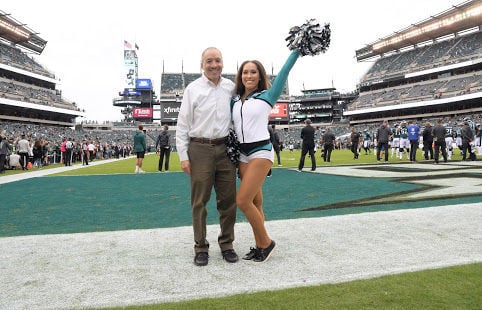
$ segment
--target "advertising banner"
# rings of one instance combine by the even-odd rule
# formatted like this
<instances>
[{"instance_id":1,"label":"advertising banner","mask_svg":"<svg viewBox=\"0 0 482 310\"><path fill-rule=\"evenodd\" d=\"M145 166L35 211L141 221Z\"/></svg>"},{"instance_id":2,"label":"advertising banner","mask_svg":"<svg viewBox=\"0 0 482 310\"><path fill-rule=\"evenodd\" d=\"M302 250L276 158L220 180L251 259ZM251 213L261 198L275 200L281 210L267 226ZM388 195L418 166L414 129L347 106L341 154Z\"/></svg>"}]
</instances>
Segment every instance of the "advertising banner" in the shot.
<instances>
[{"instance_id":1,"label":"advertising banner","mask_svg":"<svg viewBox=\"0 0 482 310\"><path fill-rule=\"evenodd\" d=\"M134 119L151 118L153 117L153 109L151 108L134 108L133 111L133 115Z\"/></svg>"},{"instance_id":2,"label":"advertising banner","mask_svg":"<svg viewBox=\"0 0 482 310\"><path fill-rule=\"evenodd\" d=\"M166 121L177 120L180 108L181 102L162 102L161 105L161 121Z\"/></svg>"},{"instance_id":3,"label":"advertising banner","mask_svg":"<svg viewBox=\"0 0 482 310\"><path fill-rule=\"evenodd\" d=\"M288 103L276 103L273 107L269 117L270 120L288 120L289 111L288 107Z\"/></svg>"},{"instance_id":4,"label":"advertising banner","mask_svg":"<svg viewBox=\"0 0 482 310\"><path fill-rule=\"evenodd\" d=\"M152 84L150 79L137 79L136 82L136 89L149 90L152 88Z\"/></svg>"},{"instance_id":5,"label":"advertising banner","mask_svg":"<svg viewBox=\"0 0 482 310\"><path fill-rule=\"evenodd\" d=\"M137 58L136 51L134 50L124 50L124 60L125 80L125 84L124 88L135 88L136 86L135 82L136 83L138 72Z\"/></svg>"}]
</instances>

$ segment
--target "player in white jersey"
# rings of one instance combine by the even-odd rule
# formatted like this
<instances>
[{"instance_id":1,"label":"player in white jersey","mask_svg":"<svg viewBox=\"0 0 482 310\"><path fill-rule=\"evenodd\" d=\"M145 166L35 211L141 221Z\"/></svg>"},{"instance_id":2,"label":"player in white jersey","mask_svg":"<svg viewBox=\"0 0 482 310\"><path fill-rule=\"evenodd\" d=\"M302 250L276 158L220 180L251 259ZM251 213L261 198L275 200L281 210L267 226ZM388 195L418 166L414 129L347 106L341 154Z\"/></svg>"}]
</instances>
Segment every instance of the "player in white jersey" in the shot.
<instances>
[{"instance_id":1,"label":"player in white jersey","mask_svg":"<svg viewBox=\"0 0 482 310\"><path fill-rule=\"evenodd\" d=\"M399 153L399 159L403 159L404 148L405 149L407 150L407 159L411 159L409 157L410 142L408 138L408 132L407 125L406 121L403 121L399 129L400 140Z\"/></svg>"},{"instance_id":2,"label":"player in white jersey","mask_svg":"<svg viewBox=\"0 0 482 310\"><path fill-rule=\"evenodd\" d=\"M478 155L482 155L482 131L480 127L480 124L476 124L475 129L475 145L477 149L477 153Z\"/></svg>"},{"instance_id":3,"label":"player in white jersey","mask_svg":"<svg viewBox=\"0 0 482 310\"><path fill-rule=\"evenodd\" d=\"M392 129L392 133L393 139L391 145L391 156L393 159L394 155L398 158L399 157L400 139L399 126L398 124L394 124L394 128Z\"/></svg>"},{"instance_id":4,"label":"player in white jersey","mask_svg":"<svg viewBox=\"0 0 482 310\"><path fill-rule=\"evenodd\" d=\"M453 145L454 141L453 136L453 128L450 126L446 126L446 135L445 139L446 145L447 155L447 159L450 160L453 153Z\"/></svg>"},{"instance_id":5,"label":"player in white jersey","mask_svg":"<svg viewBox=\"0 0 482 310\"><path fill-rule=\"evenodd\" d=\"M455 143L458 149L461 150L462 150L462 138L460 129L462 128L458 127L455 131ZM454 133L452 133L452 136L454 136Z\"/></svg>"},{"instance_id":6,"label":"player in white jersey","mask_svg":"<svg viewBox=\"0 0 482 310\"><path fill-rule=\"evenodd\" d=\"M371 136L367 129L364 129L363 140L363 148L365 151L365 155L367 155L372 152L370 151L372 140Z\"/></svg>"}]
</instances>

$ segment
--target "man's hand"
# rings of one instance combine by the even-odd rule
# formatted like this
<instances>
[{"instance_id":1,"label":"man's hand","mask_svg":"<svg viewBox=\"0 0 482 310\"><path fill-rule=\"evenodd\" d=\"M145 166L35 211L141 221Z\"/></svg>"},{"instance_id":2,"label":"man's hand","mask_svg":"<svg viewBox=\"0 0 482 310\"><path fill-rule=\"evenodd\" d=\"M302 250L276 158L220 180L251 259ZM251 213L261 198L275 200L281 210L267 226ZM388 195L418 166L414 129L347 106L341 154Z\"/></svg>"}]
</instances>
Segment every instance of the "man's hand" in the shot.
<instances>
[{"instance_id":1,"label":"man's hand","mask_svg":"<svg viewBox=\"0 0 482 310\"><path fill-rule=\"evenodd\" d=\"M181 167L183 171L184 172L189 175L191 174L190 161L188 160L184 160L186 161L181 161Z\"/></svg>"}]
</instances>

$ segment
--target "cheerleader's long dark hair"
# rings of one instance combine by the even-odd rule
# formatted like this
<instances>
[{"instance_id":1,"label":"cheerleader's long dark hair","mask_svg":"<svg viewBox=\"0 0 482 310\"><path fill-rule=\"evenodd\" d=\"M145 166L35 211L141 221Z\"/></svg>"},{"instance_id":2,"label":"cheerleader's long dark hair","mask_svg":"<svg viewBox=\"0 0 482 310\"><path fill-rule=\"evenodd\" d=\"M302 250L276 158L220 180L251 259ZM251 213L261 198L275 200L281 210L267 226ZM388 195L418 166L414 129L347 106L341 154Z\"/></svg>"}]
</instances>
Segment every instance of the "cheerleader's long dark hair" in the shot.
<instances>
[{"instance_id":1,"label":"cheerleader's long dark hair","mask_svg":"<svg viewBox=\"0 0 482 310\"><path fill-rule=\"evenodd\" d=\"M257 60L245 60L241 65L238 70L235 80L235 94L240 96L244 95L246 90L244 85L242 82L242 74L244 67L247 63L252 63L256 66L259 73L260 79L257 88L254 92L260 92L269 88L270 86L270 82L265 69L261 62Z\"/></svg>"}]
</instances>

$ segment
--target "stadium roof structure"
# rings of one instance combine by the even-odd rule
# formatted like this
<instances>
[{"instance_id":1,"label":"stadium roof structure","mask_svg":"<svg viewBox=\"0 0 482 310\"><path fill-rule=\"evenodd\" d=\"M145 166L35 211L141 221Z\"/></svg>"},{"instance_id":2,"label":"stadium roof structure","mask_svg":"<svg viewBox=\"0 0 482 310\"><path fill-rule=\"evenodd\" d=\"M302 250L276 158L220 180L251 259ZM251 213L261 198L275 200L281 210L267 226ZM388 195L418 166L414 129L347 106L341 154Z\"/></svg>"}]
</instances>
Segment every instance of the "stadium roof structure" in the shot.
<instances>
[{"instance_id":1,"label":"stadium roof structure","mask_svg":"<svg viewBox=\"0 0 482 310\"><path fill-rule=\"evenodd\" d=\"M18 21L10 15L0 10L0 38L38 54L42 53L47 43L47 41L39 37L38 33L29 28L24 24Z\"/></svg>"},{"instance_id":2,"label":"stadium roof structure","mask_svg":"<svg viewBox=\"0 0 482 310\"><path fill-rule=\"evenodd\" d=\"M425 42L473 28L482 26L482 0L471 0L464 2L427 19L395 32L391 35L380 39L356 51L356 55L357 61L369 59L389 52L396 51Z\"/></svg>"}]
</instances>

